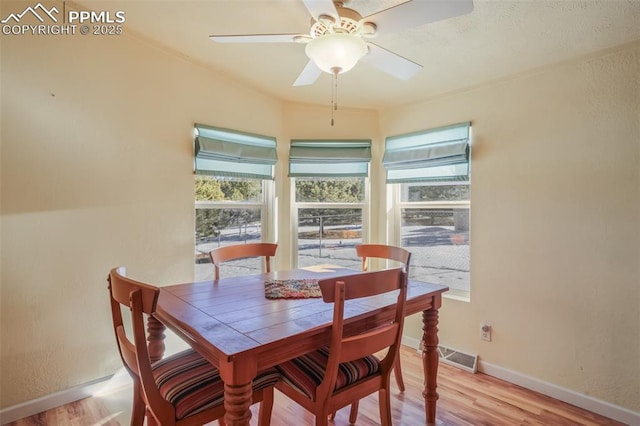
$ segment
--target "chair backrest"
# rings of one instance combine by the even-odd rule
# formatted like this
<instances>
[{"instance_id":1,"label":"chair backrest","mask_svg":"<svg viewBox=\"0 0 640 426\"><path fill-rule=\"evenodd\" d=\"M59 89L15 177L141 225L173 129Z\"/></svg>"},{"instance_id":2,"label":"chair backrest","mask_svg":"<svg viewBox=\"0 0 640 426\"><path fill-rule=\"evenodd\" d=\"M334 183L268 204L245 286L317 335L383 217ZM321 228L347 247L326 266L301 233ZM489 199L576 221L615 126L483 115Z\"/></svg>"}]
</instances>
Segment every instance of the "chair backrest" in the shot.
<instances>
[{"instance_id":1,"label":"chair backrest","mask_svg":"<svg viewBox=\"0 0 640 426\"><path fill-rule=\"evenodd\" d=\"M277 244L271 243L249 243L247 244L240 244L220 247L209 252L209 255L214 266L214 276L215 280L220 279L219 265L226 261L244 258L255 257L265 257L266 272L271 272L271 257L275 256L277 248Z\"/></svg>"},{"instance_id":2,"label":"chair backrest","mask_svg":"<svg viewBox=\"0 0 640 426\"><path fill-rule=\"evenodd\" d=\"M381 374L389 374L398 354L403 330L407 292L407 275L403 268L396 268L379 271L369 272L330 279L320 280L319 284L324 302L334 304L333 320L331 340L326 372L325 376L317 391L318 401L324 395L329 395L335 387L339 364L367 356L388 348L390 348L381 362ZM345 335L344 324L345 301L383 294L399 290L394 308L395 312L393 321L374 328L358 329L356 333Z\"/></svg>"},{"instance_id":3,"label":"chair backrest","mask_svg":"<svg viewBox=\"0 0 640 426\"><path fill-rule=\"evenodd\" d=\"M369 266L368 261L369 258L379 258L393 260L403 264L408 275L411 256L411 253L405 249L396 246L377 244L360 244L355 247L357 255L362 258L362 270L367 271Z\"/></svg>"},{"instance_id":4,"label":"chair backrest","mask_svg":"<svg viewBox=\"0 0 640 426\"><path fill-rule=\"evenodd\" d=\"M145 330L144 315L150 315L155 312L160 289L154 286L133 280L125 276L126 268L120 267L111 270L108 277L109 287L111 298L111 308L116 338L121 357L126 368L135 380L141 387L147 405L154 407L154 414L161 416L174 416L174 407L162 397L153 376L147 343L147 335ZM131 311L131 319L133 335L133 340L127 335L122 316L121 305L127 306Z\"/></svg>"}]
</instances>

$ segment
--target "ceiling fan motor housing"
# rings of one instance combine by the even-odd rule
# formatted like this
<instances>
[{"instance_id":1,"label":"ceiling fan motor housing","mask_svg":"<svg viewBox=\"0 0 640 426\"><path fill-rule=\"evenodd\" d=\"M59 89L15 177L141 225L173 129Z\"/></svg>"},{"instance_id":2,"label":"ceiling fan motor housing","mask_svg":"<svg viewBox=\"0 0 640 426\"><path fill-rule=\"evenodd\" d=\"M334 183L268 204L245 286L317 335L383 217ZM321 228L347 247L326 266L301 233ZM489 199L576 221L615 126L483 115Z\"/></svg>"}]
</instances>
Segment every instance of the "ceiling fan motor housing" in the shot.
<instances>
[{"instance_id":1,"label":"ceiling fan motor housing","mask_svg":"<svg viewBox=\"0 0 640 426\"><path fill-rule=\"evenodd\" d=\"M330 33L357 34L361 35L368 34L371 27L370 25L376 26L370 23L361 23L362 17L357 11L349 8L337 7L336 9L339 15L339 19L336 20L332 15L320 15L316 21L312 23L310 34L314 39ZM365 31L362 30L366 27Z\"/></svg>"}]
</instances>

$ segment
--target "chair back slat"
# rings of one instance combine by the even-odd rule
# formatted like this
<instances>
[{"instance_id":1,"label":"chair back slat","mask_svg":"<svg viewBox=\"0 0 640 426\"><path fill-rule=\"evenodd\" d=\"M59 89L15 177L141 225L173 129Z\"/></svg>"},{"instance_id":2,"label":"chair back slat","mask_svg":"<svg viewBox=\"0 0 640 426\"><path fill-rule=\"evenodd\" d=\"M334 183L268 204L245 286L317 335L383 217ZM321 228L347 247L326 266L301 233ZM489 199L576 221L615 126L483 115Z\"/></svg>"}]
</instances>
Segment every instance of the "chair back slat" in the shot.
<instances>
[{"instance_id":1,"label":"chair back slat","mask_svg":"<svg viewBox=\"0 0 640 426\"><path fill-rule=\"evenodd\" d=\"M342 348L339 363L347 362L373 354L378 352L393 345L396 339L398 332L398 323L393 323L363 334L356 336L342 339Z\"/></svg>"},{"instance_id":2,"label":"chair back slat","mask_svg":"<svg viewBox=\"0 0 640 426\"><path fill-rule=\"evenodd\" d=\"M145 314L149 315L155 312L159 291L157 287L133 280L126 277L126 270L123 266L112 270L109 276L111 295L115 302L128 307L130 304L130 295L133 290L141 290L142 302L142 308Z\"/></svg>"},{"instance_id":3,"label":"chair back slat","mask_svg":"<svg viewBox=\"0 0 640 426\"><path fill-rule=\"evenodd\" d=\"M232 260L254 257L265 257L265 268L266 272L271 272L271 257L275 256L277 248L277 244L271 243L249 243L247 244L240 244L220 247L209 252L210 258L214 266L214 276L217 281L220 278L219 267L221 263Z\"/></svg>"},{"instance_id":4,"label":"chair back slat","mask_svg":"<svg viewBox=\"0 0 640 426\"><path fill-rule=\"evenodd\" d=\"M130 341L123 326L121 326L116 329L117 342L120 348L121 356L126 367L131 370L134 374L139 375L137 364L136 357L135 345Z\"/></svg>"},{"instance_id":5,"label":"chair back slat","mask_svg":"<svg viewBox=\"0 0 640 426\"><path fill-rule=\"evenodd\" d=\"M410 264L411 254L408 250L396 246L377 244L360 244L355 247L357 255L362 258L362 270L367 271L369 268L368 258L378 258L392 260L403 264L407 269L407 273Z\"/></svg>"},{"instance_id":6,"label":"chair back slat","mask_svg":"<svg viewBox=\"0 0 640 426\"><path fill-rule=\"evenodd\" d=\"M319 284L324 302L330 303L337 301L335 282L340 281L345 282L345 289L344 300L349 300L359 298L372 296L396 290L400 288L397 282L402 272L402 268L395 268L386 270L370 272L365 272L348 276L321 280L320 279Z\"/></svg>"}]
</instances>

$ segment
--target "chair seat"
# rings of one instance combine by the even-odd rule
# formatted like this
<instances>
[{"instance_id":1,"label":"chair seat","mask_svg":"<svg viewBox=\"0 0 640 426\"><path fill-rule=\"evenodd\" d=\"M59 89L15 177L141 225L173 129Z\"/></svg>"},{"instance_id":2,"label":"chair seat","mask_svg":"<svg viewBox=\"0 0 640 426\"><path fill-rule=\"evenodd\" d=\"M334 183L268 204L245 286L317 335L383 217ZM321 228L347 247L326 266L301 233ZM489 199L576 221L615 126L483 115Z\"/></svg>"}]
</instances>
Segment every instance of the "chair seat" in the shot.
<instances>
[{"instance_id":1,"label":"chair seat","mask_svg":"<svg viewBox=\"0 0 640 426\"><path fill-rule=\"evenodd\" d=\"M152 367L154 378L162 396L175 407L176 419L182 419L222 404L224 400L224 384L220 377L218 369L213 366L193 349L188 349L155 362ZM257 377L253 381L253 392L276 385L281 375L274 367L258 373Z\"/></svg>"},{"instance_id":2,"label":"chair seat","mask_svg":"<svg viewBox=\"0 0 640 426\"><path fill-rule=\"evenodd\" d=\"M282 380L308 397L315 401L316 390L324 378L330 350L326 347L286 362L276 366L282 375ZM349 362L339 364L339 369L336 384L334 390L336 391L377 373L380 368L380 360L372 355Z\"/></svg>"}]
</instances>

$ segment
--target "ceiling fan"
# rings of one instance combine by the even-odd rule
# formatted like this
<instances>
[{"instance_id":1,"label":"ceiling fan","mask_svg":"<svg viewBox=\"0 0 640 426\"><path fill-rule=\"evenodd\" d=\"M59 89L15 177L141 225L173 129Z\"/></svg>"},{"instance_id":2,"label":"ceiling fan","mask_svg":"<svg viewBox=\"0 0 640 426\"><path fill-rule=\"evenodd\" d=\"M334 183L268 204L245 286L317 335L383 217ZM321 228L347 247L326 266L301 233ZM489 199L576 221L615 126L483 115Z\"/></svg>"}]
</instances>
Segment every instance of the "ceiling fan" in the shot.
<instances>
[{"instance_id":1,"label":"ceiling fan","mask_svg":"<svg viewBox=\"0 0 640 426\"><path fill-rule=\"evenodd\" d=\"M362 18L356 10L345 7L343 1L321 0L302 0L312 18L309 34L255 34L233 35L210 35L211 40L221 43L285 43L294 42L306 44L305 51L310 60L292 85L301 86L313 84L323 71L335 75L349 71L361 60L399 79L407 80L420 71L422 66L373 43L369 40L379 35L388 34L428 23L446 19L471 12L473 8L473 0L410 0Z\"/></svg>"}]
</instances>

